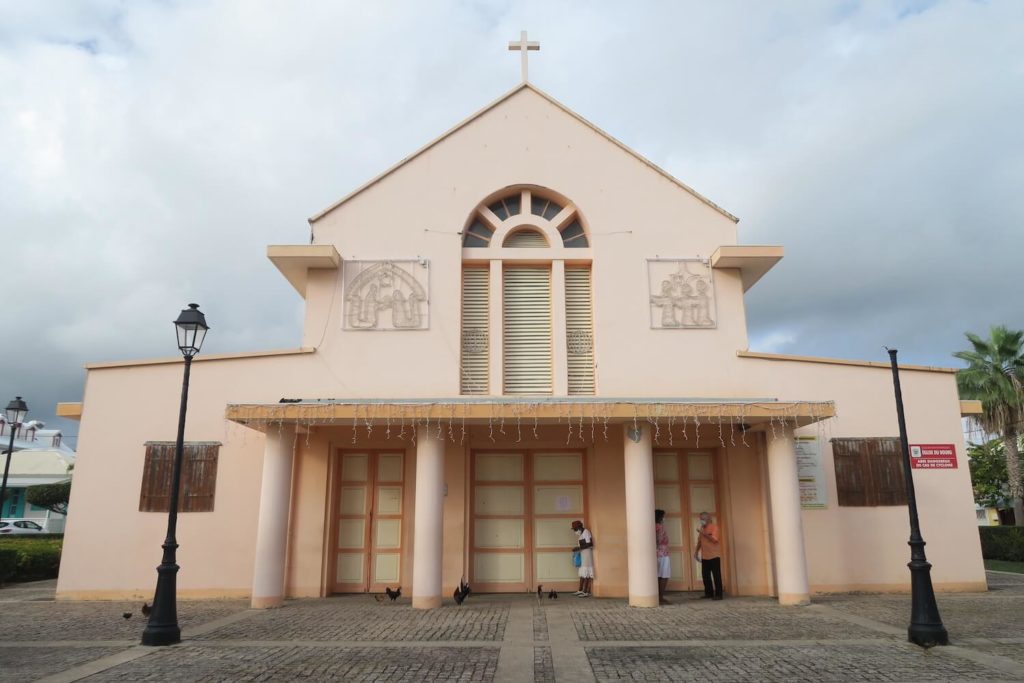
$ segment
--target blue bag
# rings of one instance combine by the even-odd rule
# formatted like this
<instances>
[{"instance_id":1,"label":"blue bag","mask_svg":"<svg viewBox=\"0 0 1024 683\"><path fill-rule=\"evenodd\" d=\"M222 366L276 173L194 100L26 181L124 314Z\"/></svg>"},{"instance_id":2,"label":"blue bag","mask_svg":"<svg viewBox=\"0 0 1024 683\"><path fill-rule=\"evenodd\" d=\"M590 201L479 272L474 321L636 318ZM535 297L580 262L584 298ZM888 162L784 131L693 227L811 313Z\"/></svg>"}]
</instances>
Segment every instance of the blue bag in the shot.
<instances>
[{"instance_id":1,"label":"blue bag","mask_svg":"<svg viewBox=\"0 0 1024 683\"><path fill-rule=\"evenodd\" d=\"M578 550L572 550L572 560L574 567L580 568L582 560L581 556L581 552Z\"/></svg>"}]
</instances>

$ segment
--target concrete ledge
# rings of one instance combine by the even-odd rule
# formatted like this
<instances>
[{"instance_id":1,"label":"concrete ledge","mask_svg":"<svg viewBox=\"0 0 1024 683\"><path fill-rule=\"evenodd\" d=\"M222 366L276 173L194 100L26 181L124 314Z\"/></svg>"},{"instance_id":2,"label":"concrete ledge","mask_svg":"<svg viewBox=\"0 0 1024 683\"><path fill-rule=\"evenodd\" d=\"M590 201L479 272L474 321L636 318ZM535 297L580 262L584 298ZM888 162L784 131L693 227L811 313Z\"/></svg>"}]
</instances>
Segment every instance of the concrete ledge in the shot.
<instances>
[{"instance_id":1,"label":"concrete ledge","mask_svg":"<svg viewBox=\"0 0 1024 683\"><path fill-rule=\"evenodd\" d=\"M909 580L905 583L862 583L840 584L826 584L812 585L810 589L812 595L838 593L866 592L871 593L910 593L911 589ZM933 587L936 592L954 593L959 592L988 592L987 581L966 581L964 582L933 582Z\"/></svg>"},{"instance_id":2,"label":"concrete ledge","mask_svg":"<svg viewBox=\"0 0 1024 683\"><path fill-rule=\"evenodd\" d=\"M110 590L58 590L55 597L56 601L116 601L139 600L152 600L156 582L154 575L154 587L146 589ZM183 600L220 600L249 599L251 595L251 589L177 589L177 598Z\"/></svg>"}]
</instances>

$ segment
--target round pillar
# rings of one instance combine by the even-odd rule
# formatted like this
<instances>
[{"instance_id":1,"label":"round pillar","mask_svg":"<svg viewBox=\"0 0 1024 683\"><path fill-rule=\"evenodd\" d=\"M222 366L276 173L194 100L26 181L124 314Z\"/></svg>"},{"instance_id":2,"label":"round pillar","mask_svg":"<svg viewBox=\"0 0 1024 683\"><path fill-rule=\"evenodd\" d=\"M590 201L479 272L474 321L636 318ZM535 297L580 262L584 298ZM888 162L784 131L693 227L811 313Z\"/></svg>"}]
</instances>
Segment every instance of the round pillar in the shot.
<instances>
[{"instance_id":1,"label":"round pillar","mask_svg":"<svg viewBox=\"0 0 1024 683\"><path fill-rule=\"evenodd\" d=\"M775 573L779 603L783 605L805 605L810 603L803 533L798 473L792 428L785 428L779 438L767 433L767 458L772 518L772 535L774 542Z\"/></svg>"},{"instance_id":2,"label":"round pillar","mask_svg":"<svg viewBox=\"0 0 1024 683\"><path fill-rule=\"evenodd\" d=\"M440 608L442 601L443 508L444 494L444 442L431 433L429 429L421 426L417 431L415 510L413 563L412 607L420 609Z\"/></svg>"},{"instance_id":3,"label":"round pillar","mask_svg":"<svg viewBox=\"0 0 1024 683\"><path fill-rule=\"evenodd\" d=\"M285 588L285 570L295 434L294 426L282 425L279 429L269 428L266 437L261 489L251 604L252 608L265 608L280 607L283 603Z\"/></svg>"},{"instance_id":4,"label":"round pillar","mask_svg":"<svg viewBox=\"0 0 1024 683\"><path fill-rule=\"evenodd\" d=\"M657 607L659 603L657 575L657 551L654 524L655 499L654 494L653 457L650 429L642 425L635 428L628 422L623 426L624 440L624 467L629 605L633 607Z\"/></svg>"}]
</instances>

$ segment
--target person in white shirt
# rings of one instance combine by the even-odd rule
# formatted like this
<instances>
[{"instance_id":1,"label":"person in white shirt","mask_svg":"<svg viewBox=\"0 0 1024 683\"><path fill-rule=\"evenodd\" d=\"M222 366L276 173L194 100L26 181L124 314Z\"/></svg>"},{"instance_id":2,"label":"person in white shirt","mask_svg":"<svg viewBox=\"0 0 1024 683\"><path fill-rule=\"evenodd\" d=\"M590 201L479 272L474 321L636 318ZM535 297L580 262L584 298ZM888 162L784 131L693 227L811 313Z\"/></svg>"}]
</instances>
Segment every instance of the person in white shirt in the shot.
<instances>
[{"instance_id":1,"label":"person in white shirt","mask_svg":"<svg viewBox=\"0 0 1024 683\"><path fill-rule=\"evenodd\" d=\"M593 552L593 536L589 529L586 529L581 520L573 520L572 529L578 538L578 547L573 549L580 551L581 561L578 571L580 580L579 590L574 594L579 597L590 597L592 593L592 588L594 577Z\"/></svg>"}]
</instances>

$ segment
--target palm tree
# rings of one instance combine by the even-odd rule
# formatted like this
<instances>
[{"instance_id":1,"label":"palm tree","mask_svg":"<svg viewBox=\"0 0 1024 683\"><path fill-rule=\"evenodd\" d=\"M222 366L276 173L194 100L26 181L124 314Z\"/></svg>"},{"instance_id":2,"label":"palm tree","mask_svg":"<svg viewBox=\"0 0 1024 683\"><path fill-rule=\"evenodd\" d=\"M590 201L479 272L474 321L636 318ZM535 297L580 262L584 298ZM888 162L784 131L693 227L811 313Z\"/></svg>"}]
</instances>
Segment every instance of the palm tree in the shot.
<instances>
[{"instance_id":1,"label":"palm tree","mask_svg":"<svg viewBox=\"0 0 1024 683\"><path fill-rule=\"evenodd\" d=\"M988 340L968 332L966 336L973 348L967 351L960 351L953 354L956 358L967 362L968 366L957 373L957 380L961 398L976 399L982 401L982 413L977 420L986 431L1000 435L1003 441L1009 481L1009 494L1012 501L1017 526L1024 526L1024 491L1022 486L1018 444L1018 436L1024 423L1024 331L1012 331L1003 326L992 326Z\"/></svg>"}]
</instances>

